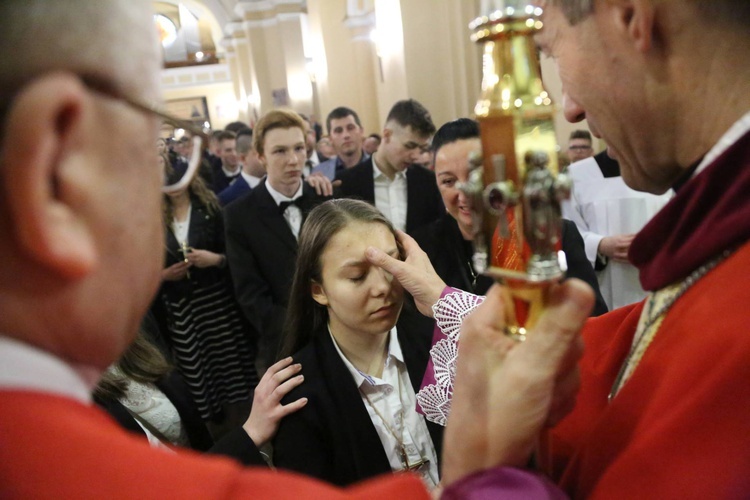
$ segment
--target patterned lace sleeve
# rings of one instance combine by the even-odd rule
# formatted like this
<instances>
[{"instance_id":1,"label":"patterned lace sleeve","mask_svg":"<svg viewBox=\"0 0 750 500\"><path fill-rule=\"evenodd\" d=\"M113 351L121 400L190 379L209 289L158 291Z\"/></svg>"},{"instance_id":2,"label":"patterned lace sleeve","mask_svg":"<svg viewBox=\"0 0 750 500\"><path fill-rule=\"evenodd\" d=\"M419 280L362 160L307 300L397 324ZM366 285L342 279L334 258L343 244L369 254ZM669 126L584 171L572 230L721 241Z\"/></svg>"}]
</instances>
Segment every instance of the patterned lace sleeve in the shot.
<instances>
[{"instance_id":1,"label":"patterned lace sleeve","mask_svg":"<svg viewBox=\"0 0 750 500\"><path fill-rule=\"evenodd\" d=\"M429 362L419 391L416 396L417 402L417 410L429 420L445 427L450 411L461 322L465 317L484 301L484 297L447 287L438 301L433 307L433 311L436 322Z\"/></svg>"}]
</instances>

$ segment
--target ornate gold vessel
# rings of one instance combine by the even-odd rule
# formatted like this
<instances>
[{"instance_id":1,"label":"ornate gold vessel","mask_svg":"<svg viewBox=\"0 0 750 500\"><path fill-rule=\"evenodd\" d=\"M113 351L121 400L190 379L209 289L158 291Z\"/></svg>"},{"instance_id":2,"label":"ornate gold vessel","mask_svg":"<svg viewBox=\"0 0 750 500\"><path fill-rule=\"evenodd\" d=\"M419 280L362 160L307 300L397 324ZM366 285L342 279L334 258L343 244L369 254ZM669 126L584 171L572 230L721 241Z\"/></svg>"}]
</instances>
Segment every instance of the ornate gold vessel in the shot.
<instances>
[{"instance_id":1,"label":"ornate gold vessel","mask_svg":"<svg viewBox=\"0 0 750 500\"><path fill-rule=\"evenodd\" d=\"M534 33L542 28L541 8L530 5L529 0L493 0L493 12L471 22L472 40L483 45L483 69L482 92L474 111L480 124L482 153L470 158L471 170L469 181L461 187L472 201L474 221L475 268L507 285L507 333L521 340L536 320L544 306L549 286L562 278L566 267L561 248L560 200L569 197L570 183L565 175L555 176L557 170L558 147L554 130L554 106L542 83L539 59L533 39Z\"/></svg>"}]
</instances>

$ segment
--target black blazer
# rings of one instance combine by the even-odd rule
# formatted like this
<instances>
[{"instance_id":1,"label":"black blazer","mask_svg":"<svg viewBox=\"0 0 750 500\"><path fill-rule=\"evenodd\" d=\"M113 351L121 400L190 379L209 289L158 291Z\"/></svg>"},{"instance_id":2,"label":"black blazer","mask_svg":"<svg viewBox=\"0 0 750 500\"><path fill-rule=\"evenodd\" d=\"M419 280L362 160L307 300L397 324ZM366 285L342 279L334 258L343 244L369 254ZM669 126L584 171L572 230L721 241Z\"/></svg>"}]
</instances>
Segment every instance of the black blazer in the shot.
<instances>
[{"instance_id":1,"label":"black blazer","mask_svg":"<svg viewBox=\"0 0 750 500\"><path fill-rule=\"evenodd\" d=\"M297 471L342 486L392 471L387 456L353 379L337 352L325 325L315 335L314 339L293 357L295 361L301 363L305 382L286 396L282 402L286 404L301 397L308 397L308 402L305 407L283 419L274 441L274 463L277 467ZM434 322L405 306L397 324L398 336L411 382L416 394L427 366ZM438 456L441 456L443 427L428 421L427 426Z\"/></svg>"},{"instance_id":2,"label":"black blazer","mask_svg":"<svg viewBox=\"0 0 750 500\"><path fill-rule=\"evenodd\" d=\"M420 246L427 254L437 273L449 286L481 295L485 295L494 280L482 275L478 276L475 285L469 267L470 253L456 221L450 214L446 213L439 220L416 231L413 236ZM575 224L571 221L564 219L562 227L562 248L566 254L568 267L566 278L574 277L583 280L591 286L595 293L596 301L592 316L597 316L607 312L607 307L601 295L597 279L592 266L586 257L582 238Z\"/></svg>"},{"instance_id":3,"label":"black blazer","mask_svg":"<svg viewBox=\"0 0 750 500\"><path fill-rule=\"evenodd\" d=\"M223 215L220 210L212 214L206 209L196 197L191 197L192 204L187 245L191 247L221 254L225 254L224 227ZM182 297L190 294L194 286L208 286L228 277L227 270L212 266L207 268L191 267L190 272L190 278L172 282L163 282L161 291L171 296ZM165 268L184 260L184 258L176 238L172 231L167 228L166 233L166 247Z\"/></svg>"},{"instance_id":4,"label":"black blazer","mask_svg":"<svg viewBox=\"0 0 750 500\"><path fill-rule=\"evenodd\" d=\"M277 352L295 266L297 251L297 241L274 200L266 188L266 178L246 195L225 206L226 253L237 299L246 317L256 328L260 335L259 354L266 368L274 362ZM327 199L317 195L312 187L303 182L302 208L303 218L312 208Z\"/></svg>"},{"instance_id":5,"label":"black blazer","mask_svg":"<svg viewBox=\"0 0 750 500\"><path fill-rule=\"evenodd\" d=\"M445 211L441 196L436 184L435 176L433 172L419 165L412 165L406 169L407 191L407 203L406 232L410 234L416 229L437 219ZM373 174L374 170L372 157L356 166L339 172L336 177L342 184L333 195L340 198L357 198L375 205L375 195Z\"/></svg>"},{"instance_id":6,"label":"black blazer","mask_svg":"<svg viewBox=\"0 0 750 500\"><path fill-rule=\"evenodd\" d=\"M244 465L266 465L255 444L241 427L233 430L228 433L218 441L214 442L193 401L190 396L189 390L184 381L175 370L154 383L173 404L177 410L192 449L203 452L231 457ZM145 439L146 435L142 428L126 408L118 400L94 396L94 402L111 415L122 428Z\"/></svg>"}]
</instances>

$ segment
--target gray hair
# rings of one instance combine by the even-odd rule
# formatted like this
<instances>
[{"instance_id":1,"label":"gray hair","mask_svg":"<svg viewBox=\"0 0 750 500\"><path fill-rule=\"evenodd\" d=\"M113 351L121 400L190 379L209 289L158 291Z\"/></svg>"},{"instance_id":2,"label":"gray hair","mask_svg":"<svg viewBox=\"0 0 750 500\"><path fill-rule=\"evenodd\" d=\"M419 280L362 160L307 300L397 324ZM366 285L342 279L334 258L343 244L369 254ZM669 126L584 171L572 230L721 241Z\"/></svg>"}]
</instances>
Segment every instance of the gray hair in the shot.
<instances>
[{"instance_id":1,"label":"gray hair","mask_svg":"<svg viewBox=\"0 0 750 500\"><path fill-rule=\"evenodd\" d=\"M57 70L74 72L83 75L92 75L105 80L124 93L148 100L156 100L159 96L159 77L160 61L155 28L148 32L143 26L153 26L151 2L146 0L98 0L92 1L70 0L2 0L0 6L0 54L0 99L6 103L19 88L40 75Z\"/></svg>"},{"instance_id":2,"label":"gray hair","mask_svg":"<svg viewBox=\"0 0 750 500\"><path fill-rule=\"evenodd\" d=\"M244 155L248 153L252 148L253 139L252 135L244 134L236 138L236 150L239 155Z\"/></svg>"},{"instance_id":3,"label":"gray hair","mask_svg":"<svg viewBox=\"0 0 750 500\"><path fill-rule=\"evenodd\" d=\"M683 0L683 4L691 5L706 21L718 21L725 25L733 25L746 31L750 28L750 3L746 0ZM594 11L595 0L551 0L552 3L560 7L570 23L575 24L583 20ZM652 0L656 3L664 0Z\"/></svg>"},{"instance_id":4,"label":"gray hair","mask_svg":"<svg viewBox=\"0 0 750 500\"><path fill-rule=\"evenodd\" d=\"M575 24L585 19L588 15L592 13L594 9L594 0L552 0L552 3L560 7L567 19L571 24Z\"/></svg>"}]
</instances>

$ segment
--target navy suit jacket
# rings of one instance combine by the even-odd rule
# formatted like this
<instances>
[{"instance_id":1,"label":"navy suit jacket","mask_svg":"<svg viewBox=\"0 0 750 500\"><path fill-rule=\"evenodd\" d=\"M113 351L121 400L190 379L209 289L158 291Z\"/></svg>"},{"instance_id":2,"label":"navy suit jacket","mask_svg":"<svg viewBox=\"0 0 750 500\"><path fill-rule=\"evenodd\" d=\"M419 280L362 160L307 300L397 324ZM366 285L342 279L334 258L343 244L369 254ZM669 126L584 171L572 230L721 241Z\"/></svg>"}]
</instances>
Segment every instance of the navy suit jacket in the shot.
<instances>
[{"instance_id":1,"label":"navy suit jacket","mask_svg":"<svg viewBox=\"0 0 750 500\"><path fill-rule=\"evenodd\" d=\"M250 186L241 174L234 182L218 194L218 199L221 206L223 207L247 193L253 189Z\"/></svg>"},{"instance_id":2,"label":"navy suit jacket","mask_svg":"<svg viewBox=\"0 0 750 500\"><path fill-rule=\"evenodd\" d=\"M407 205L406 232L410 234L416 229L432 222L440 217L445 211L441 196L436 184L435 176L433 172L419 165L412 165L406 169L407 191ZM369 158L356 166L339 172L336 178L342 182L341 186L335 191L334 196L341 198L357 198L375 205L374 170L372 158Z\"/></svg>"}]
</instances>

